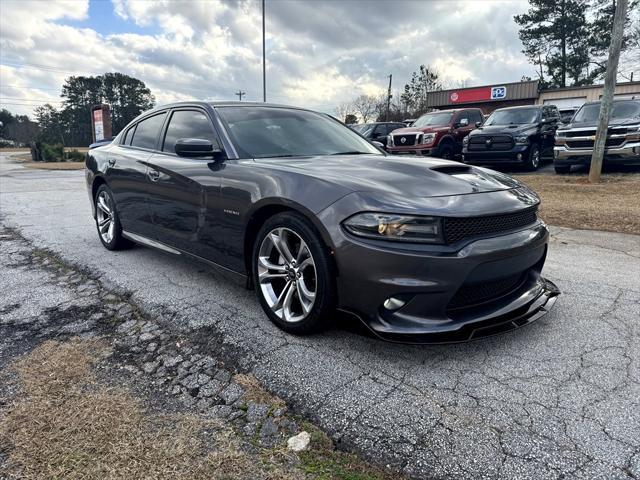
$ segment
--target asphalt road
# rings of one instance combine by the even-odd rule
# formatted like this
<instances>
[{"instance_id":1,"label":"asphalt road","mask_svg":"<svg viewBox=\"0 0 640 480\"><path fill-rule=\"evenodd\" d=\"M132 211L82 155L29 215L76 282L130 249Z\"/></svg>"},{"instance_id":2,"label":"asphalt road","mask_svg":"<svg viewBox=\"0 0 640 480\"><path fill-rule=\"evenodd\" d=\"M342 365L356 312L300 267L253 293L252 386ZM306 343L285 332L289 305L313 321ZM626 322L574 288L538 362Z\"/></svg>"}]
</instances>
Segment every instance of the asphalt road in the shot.
<instances>
[{"instance_id":1,"label":"asphalt road","mask_svg":"<svg viewBox=\"0 0 640 480\"><path fill-rule=\"evenodd\" d=\"M16 228L36 245L59 253L65 260L97 273L104 284L130 294L135 302L169 328L186 332L209 341L212 352L255 374L274 393L325 428L337 442L360 451L368 458L420 478L546 478L623 479L640 477L640 237L555 228L544 273L563 291L553 311L535 324L512 333L467 344L444 346L405 346L384 343L358 332L343 318L345 326L308 338L291 337L275 329L262 312L254 295L204 268L153 250L139 247L123 252L109 252L103 249L94 230L82 171L54 172L23 169L2 156L0 160L0 215L4 224Z\"/></svg>"}]
</instances>

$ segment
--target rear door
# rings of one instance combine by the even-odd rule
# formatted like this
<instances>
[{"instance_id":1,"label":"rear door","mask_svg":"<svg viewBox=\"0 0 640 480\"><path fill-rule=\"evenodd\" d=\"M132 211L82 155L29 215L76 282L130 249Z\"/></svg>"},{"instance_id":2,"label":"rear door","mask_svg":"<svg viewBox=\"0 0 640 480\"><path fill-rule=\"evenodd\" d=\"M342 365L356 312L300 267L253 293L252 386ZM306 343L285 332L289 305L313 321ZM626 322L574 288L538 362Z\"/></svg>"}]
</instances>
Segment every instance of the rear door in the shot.
<instances>
[{"instance_id":1,"label":"rear door","mask_svg":"<svg viewBox=\"0 0 640 480\"><path fill-rule=\"evenodd\" d=\"M120 144L113 145L109 150L108 163L109 167L106 173L106 180L113 194L123 230L149 237L153 231L147 204L147 162L156 147L162 125L166 116L166 112L159 112L144 118L126 130Z\"/></svg>"},{"instance_id":2,"label":"rear door","mask_svg":"<svg viewBox=\"0 0 640 480\"><path fill-rule=\"evenodd\" d=\"M216 261L219 240L215 233L215 218L218 213L220 189L220 170L224 164L209 158L190 158L177 156L175 152L175 142L182 138L192 138L207 139L220 144L217 134L207 113L202 109L194 107L173 109L166 126L158 151L148 161L148 202L156 238L161 242L210 260Z\"/></svg>"}]
</instances>

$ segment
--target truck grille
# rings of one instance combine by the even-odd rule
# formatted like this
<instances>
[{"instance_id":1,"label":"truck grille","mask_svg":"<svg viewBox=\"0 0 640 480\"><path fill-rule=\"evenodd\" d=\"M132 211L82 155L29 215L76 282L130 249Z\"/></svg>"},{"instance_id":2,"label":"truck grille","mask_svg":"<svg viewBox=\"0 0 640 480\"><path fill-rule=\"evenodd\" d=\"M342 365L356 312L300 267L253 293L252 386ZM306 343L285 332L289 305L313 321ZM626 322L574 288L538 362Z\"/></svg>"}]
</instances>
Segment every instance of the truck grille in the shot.
<instances>
[{"instance_id":1,"label":"truck grille","mask_svg":"<svg viewBox=\"0 0 640 480\"><path fill-rule=\"evenodd\" d=\"M469 137L469 141L467 147L468 151L507 151L513 149L513 140L511 136L507 135L475 135Z\"/></svg>"},{"instance_id":2,"label":"truck grille","mask_svg":"<svg viewBox=\"0 0 640 480\"><path fill-rule=\"evenodd\" d=\"M394 146L398 147L407 146L412 146L416 144L416 139L419 134L397 134L393 136L394 140ZM403 141L404 138L404 143Z\"/></svg>"},{"instance_id":3,"label":"truck grille","mask_svg":"<svg viewBox=\"0 0 640 480\"><path fill-rule=\"evenodd\" d=\"M474 217L448 217L444 218L444 239L447 244L452 244L468 238L509 231L535 223L537 219L537 206L516 212L498 215Z\"/></svg>"},{"instance_id":4,"label":"truck grille","mask_svg":"<svg viewBox=\"0 0 640 480\"><path fill-rule=\"evenodd\" d=\"M581 137L596 136L596 130L595 128L591 130L571 130L564 132L564 136L569 138L574 137ZM623 135L627 133L627 127L610 127L607 131L607 135L618 134L623 134Z\"/></svg>"},{"instance_id":5,"label":"truck grille","mask_svg":"<svg viewBox=\"0 0 640 480\"><path fill-rule=\"evenodd\" d=\"M592 140L567 140L566 144L568 148L593 148L595 142ZM608 147L615 147L619 146L623 144L625 140L624 138L617 138L613 139L608 137L605 144Z\"/></svg>"},{"instance_id":6,"label":"truck grille","mask_svg":"<svg viewBox=\"0 0 640 480\"><path fill-rule=\"evenodd\" d=\"M516 290L522 285L528 272L522 272L505 278L477 283L463 284L451 299L448 305L447 310L461 309L495 300Z\"/></svg>"}]
</instances>

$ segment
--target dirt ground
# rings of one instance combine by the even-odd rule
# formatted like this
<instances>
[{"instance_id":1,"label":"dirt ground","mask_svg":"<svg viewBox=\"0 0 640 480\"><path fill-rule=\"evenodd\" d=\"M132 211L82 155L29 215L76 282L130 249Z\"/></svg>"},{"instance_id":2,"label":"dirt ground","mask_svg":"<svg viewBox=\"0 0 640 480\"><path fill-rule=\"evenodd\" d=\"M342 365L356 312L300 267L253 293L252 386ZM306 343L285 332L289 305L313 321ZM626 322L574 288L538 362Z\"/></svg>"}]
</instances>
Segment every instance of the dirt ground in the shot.
<instances>
[{"instance_id":1,"label":"dirt ground","mask_svg":"<svg viewBox=\"0 0 640 480\"><path fill-rule=\"evenodd\" d=\"M540 194L542 202L540 215L548 224L579 229L598 230L632 234L640 234L640 173L605 173L600 184L590 184L586 175L558 175L552 174L513 176Z\"/></svg>"}]
</instances>

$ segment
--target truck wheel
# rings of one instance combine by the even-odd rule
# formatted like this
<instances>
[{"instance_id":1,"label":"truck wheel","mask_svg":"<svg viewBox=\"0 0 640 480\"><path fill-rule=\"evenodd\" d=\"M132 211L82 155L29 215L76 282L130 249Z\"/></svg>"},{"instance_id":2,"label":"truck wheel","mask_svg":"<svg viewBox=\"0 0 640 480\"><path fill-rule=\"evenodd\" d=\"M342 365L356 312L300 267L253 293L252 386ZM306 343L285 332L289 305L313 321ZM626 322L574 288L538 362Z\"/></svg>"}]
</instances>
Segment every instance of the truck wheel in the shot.
<instances>
[{"instance_id":1,"label":"truck wheel","mask_svg":"<svg viewBox=\"0 0 640 480\"><path fill-rule=\"evenodd\" d=\"M534 171L538 169L540 165L540 152L538 144L533 144L530 149L528 157L524 165L525 169L529 171Z\"/></svg>"},{"instance_id":2,"label":"truck wheel","mask_svg":"<svg viewBox=\"0 0 640 480\"><path fill-rule=\"evenodd\" d=\"M436 156L445 159L453 159L454 155L453 146L448 143L444 143L446 144L442 145L438 148Z\"/></svg>"},{"instance_id":3,"label":"truck wheel","mask_svg":"<svg viewBox=\"0 0 640 480\"><path fill-rule=\"evenodd\" d=\"M556 174L566 174L570 173L571 169L571 166L559 166L555 165L554 168Z\"/></svg>"}]
</instances>

